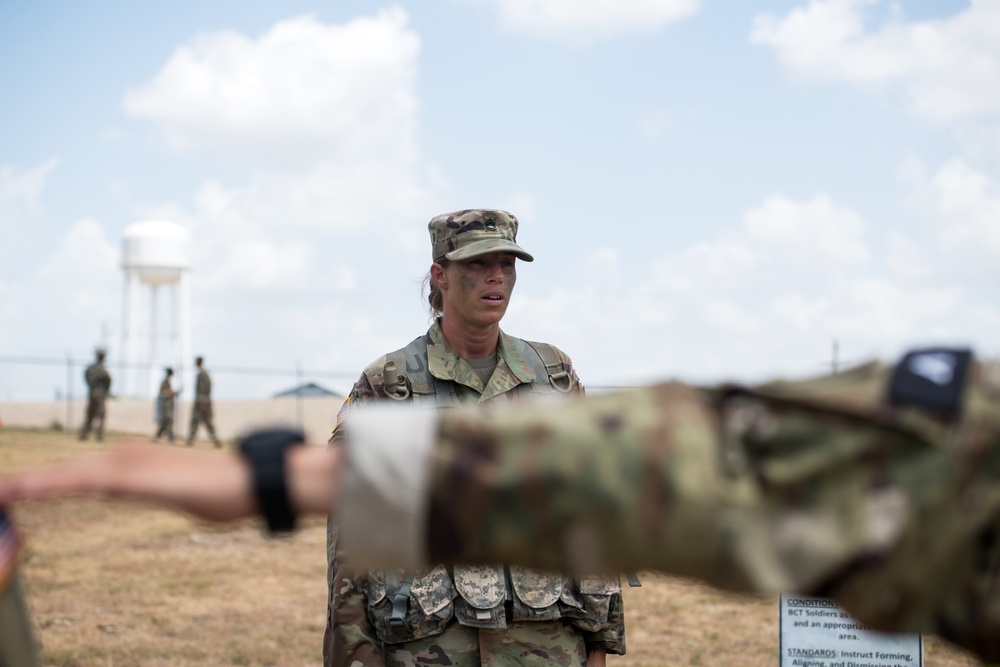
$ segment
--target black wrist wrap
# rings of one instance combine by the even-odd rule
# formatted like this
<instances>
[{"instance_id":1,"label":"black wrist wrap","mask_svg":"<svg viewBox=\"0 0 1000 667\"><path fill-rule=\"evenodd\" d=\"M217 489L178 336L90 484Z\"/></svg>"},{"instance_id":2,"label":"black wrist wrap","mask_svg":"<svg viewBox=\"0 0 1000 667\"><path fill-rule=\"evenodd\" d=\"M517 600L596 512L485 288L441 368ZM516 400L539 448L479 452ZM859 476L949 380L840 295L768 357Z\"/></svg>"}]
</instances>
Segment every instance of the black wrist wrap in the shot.
<instances>
[{"instance_id":1,"label":"black wrist wrap","mask_svg":"<svg viewBox=\"0 0 1000 667\"><path fill-rule=\"evenodd\" d=\"M239 441L239 450L251 467L253 485L259 511L264 518L269 532L289 532L295 528L296 518L290 504L286 480L286 453L287 449L304 443L304 435L301 431L285 428L275 428L252 432Z\"/></svg>"}]
</instances>

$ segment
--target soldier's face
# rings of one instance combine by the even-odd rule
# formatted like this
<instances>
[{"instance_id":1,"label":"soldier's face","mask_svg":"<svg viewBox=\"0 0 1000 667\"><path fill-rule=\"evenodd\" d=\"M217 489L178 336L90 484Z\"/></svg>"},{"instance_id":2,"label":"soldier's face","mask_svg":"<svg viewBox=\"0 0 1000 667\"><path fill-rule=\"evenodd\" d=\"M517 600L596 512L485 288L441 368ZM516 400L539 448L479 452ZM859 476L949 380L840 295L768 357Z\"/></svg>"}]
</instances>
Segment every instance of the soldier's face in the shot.
<instances>
[{"instance_id":1,"label":"soldier's face","mask_svg":"<svg viewBox=\"0 0 1000 667\"><path fill-rule=\"evenodd\" d=\"M484 255L462 262L454 262L447 268L435 272L442 292L445 316L457 318L473 326L487 326L498 324L505 314L516 279L515 255L498 252ZM441 265L435 265L439 270Z\"/></svg>"}]
</instances>

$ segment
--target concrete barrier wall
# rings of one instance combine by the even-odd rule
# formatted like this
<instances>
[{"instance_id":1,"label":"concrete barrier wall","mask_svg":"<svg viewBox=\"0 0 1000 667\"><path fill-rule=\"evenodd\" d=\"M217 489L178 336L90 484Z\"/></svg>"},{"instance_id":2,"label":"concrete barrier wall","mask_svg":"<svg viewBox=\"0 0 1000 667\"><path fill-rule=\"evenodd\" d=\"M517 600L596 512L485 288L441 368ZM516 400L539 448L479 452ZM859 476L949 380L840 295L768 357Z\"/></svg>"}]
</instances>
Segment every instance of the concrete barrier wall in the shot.
<instances>
[{"instance_id":1,"label":"concrete barrier wall","mask_svg":"<svg viewBox=\"0 0 1000 667\"><path fill-rule=\"evenodd\" d=\"M222 440L232 440L247 430L261 426L288 425L303 428L310 442L326 443L343 400L338 397L319 397L297 398L292 397L261 400L229 401L213 401L215 429ZM0 403L0 422L7 427L38 428L47 429L57 423L64 429L79 430L85 415L85 402L72 400L69 405L65 402L22 403L18 402ZM150 400L120 399L107 401L106 431L152 436L156 430L154 402ZM185 439L188 435L191 406L190 401L180 401L176 412L175 435L178 439ZM203 425L197 434L200 439L208 439Z\"/></svg>"}]
</instances>

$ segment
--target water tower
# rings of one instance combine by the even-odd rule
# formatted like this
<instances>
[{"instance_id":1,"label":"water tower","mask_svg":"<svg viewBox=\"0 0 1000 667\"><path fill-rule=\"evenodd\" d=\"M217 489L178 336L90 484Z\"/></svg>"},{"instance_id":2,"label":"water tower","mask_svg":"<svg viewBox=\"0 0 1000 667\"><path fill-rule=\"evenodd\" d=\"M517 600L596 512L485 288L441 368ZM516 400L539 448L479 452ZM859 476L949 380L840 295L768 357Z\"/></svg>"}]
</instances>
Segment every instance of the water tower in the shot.
<instances>
[{"instance_id":1,"label":"water tower","mask_svg":"<svg viewBox=\"0 0 1000 667\"><path fill-rule=\"evenodd\" d=\"M180 383L187 387L189 378L182 371L191 364L191 327L189 285L191 247L189 233L178 224L161 220L149 220L128 225L124 233L122 269L124 273L122 324L122 352L125 362L123 395L141 395L145 393L133 382L137 363L138 314L136 306L141 286L149 286L149 311L148 348L144 356L148 370L148 389L150 398L156 395L164 366L173 366ZM158 295L161 286L169 289L169 306L170 326L165 337L160 331ZM160 344L166 336L167 342L166 356L161 354Z\"/></svg>"}]
</instances>

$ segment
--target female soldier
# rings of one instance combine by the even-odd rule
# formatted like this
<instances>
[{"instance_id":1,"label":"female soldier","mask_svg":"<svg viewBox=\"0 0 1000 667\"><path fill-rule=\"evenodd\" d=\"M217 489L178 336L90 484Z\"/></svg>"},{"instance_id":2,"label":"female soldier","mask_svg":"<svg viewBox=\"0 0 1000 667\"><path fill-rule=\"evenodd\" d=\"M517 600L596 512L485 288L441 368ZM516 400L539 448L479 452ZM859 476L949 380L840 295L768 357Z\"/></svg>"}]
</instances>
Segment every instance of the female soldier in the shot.
<instances>
[{"instance_id":1,"label":"female soldier","mask_svg":"<svg viewBox=\"0 0 1000 667\"><path fill-rule=\"evenodd\" d=\"M373 667L438 664L442 654L456 667L478 667L482 664L509 665L604 665L606 652L624 654L625 648L620 586L616 577L577 579L514 567L488 566L446 568L440 565L420 572L348 574L349 558L337 553L333 524L327 550L330 560L328 625L324 643L325 664ZM515 260L533 261L533 257L516 244L518 220L506 211L477 209L438 215L429 222L433 262L428 277L430 306L436 318L427 333L369 365L355 385L340 416L373 402L405 402L433 408L448 408L466 404L511 403L533 396L584 393L569 358L554 346L517 339L501 331L499 324L507 309L516 280Z\"/></svg>"}]
</instances>

